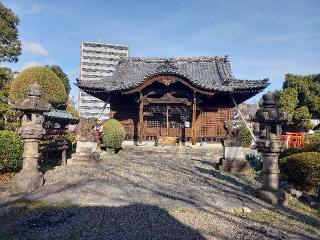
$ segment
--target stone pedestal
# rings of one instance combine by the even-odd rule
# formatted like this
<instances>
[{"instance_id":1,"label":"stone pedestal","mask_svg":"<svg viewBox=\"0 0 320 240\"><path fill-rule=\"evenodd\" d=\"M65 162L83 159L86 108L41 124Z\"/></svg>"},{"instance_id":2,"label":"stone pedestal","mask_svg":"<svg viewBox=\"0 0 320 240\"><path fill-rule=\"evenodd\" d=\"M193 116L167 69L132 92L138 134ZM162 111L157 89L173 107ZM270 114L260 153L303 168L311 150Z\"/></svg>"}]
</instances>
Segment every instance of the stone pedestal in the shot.
<instances>
[{"instance_id":1,"label":"stone pedestal","mask_svg":"<svg viewBox=\"0 0 320 240\"><path fill-rule=\"evenodd\" d=\"M13 192L31 192L43 186L44 182L43 178L43 174L37 171L23 170L22 170L14 177L13 184L12 188Z\"/></svg>"},{"instance_id":2,"label":"stone pedestal","mask_svg":"<svg viewBox=\"0 0 320 240\"><path fill-rule=\"evenodd\" d=\"M24 139L23 167L22 170L14 177L13 181L12 190L15 192L31 192L41 187L44 183L43 178L43 174L38 171L38 160L39 156L38 149L39 141L35 139Z\"/></svg>"},{"instance_id":3,"label":"stone pedestal","mask_svg":"<svg viewBox=\"0 0 320 240\"><path fill-rule=\"evenodd\" d=\"M219 164L219 169L220 171L229 172L236 172L247 173L251 171L252 170L248 164L249 163L245 160L235 160L225 159L221 158Z\"/></svg>"},{"instance_id":4,"label":"stone pedestal","mask_svg":"<svg viewBox=\"0 0 320 240\"><path fill-rule=\"evenodd\" d=\"M220 171L231 172L239 172L246 173L251 171L251 169L245 157L243 150L243 148L238 140L224 140L223 144L224 148L224 157L220 160L219 165L219 169Z\"/></svg>"},{"instance_id":5,"label":"stone pedestal","mask_svg":"<svg viewBox=\"0 0 320 240\"><path fill-rule=\"evenodd\" d=\"M76 153L72 154L72 158L68 160L68 164L81 165L94 165L98 164L101 160L100 159L100 155L97 151L97 142L85 141L77 141Z\"/></svg>"}]
</instances>

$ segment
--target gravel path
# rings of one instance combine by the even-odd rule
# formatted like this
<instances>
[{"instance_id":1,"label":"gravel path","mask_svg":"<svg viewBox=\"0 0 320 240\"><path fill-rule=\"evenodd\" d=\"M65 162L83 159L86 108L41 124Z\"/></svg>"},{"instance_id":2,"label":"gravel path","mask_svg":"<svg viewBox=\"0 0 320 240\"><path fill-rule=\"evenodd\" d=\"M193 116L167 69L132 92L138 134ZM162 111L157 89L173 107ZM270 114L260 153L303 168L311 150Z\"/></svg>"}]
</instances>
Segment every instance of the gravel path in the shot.
<instances>
[{"instance_id":1,"label":"gravel path","mask_svg":"<svg viewBox=\"0 0 320 240\"><path fill-rule=\"evenodd\" d=\"M208 156L204 153L187 148L176 149L168 147L150 151L144 146L145 150L133 148L112 156L101 154L104 161L99 167L77 167L73 166L61 167L45 174L46 183L44 188L28 197L33 200L42 199L50 201L68 201L73 203L90 205L120 206L135 203L143 203L166 207L182 206L187 207L191 205L206 208L216 208L227 210L244 207L252 209L260 208L261 202L246 193L253 190L246 183L230 175L220 173L214 169L214 161L207 160L211 158L218 160L220 156L220 151L213 156ZM197 154L189 155L190 150Z\"/></svg>"},{"instance_id":2,"label":"gravel path","mask_svg":"<svg viewBox=\"0 0 320 240\"><path fill-rule=\"evenodd\" d=\"M112 156L102 152L103 161L99 166L93 167L67 166L54 169L46 172L45 177L46 182L43 188L23 198L40 202L44 200L46 204L36 210L27 208L29 203L14 202L21 196L10 196L7 189L3 189L0 201L0 216L14 216L10 218L6 218L2 226L4 237L16 239L206 239L317 239L316 233L310 233L306 227L291 222L288 226L275 225L268 222L254 221L244 213L239 213L245 211L261 211L267 214L274 209L253 196L260 184L243 177L220 173L214 169L214 164L219 158L221 154L220 150L212 151L187 148L163 148L133 147ZM22 217L17 213L26 212ZM291 219L297 216L292 214Z\"/></svg>"}]
</instances>

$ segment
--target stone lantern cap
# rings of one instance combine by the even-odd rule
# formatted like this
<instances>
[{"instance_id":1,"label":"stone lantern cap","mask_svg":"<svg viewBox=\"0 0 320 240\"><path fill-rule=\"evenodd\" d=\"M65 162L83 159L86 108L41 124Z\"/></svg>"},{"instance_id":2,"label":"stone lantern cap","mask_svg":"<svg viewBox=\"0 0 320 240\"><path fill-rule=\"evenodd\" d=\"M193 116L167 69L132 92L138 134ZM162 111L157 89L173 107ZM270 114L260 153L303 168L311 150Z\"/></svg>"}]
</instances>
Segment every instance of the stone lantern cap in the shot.
<instances>
[{"instance_id":1,"label":"stone lantern cap","mask_svg":"<svg viewBox=\"0 0 320 240\"><path fill-rule=\"evenodd\" d=\"M49 103L45 100L40 98L41 94L41 89L39 84L35 83L28 87L28 93L29 97L25 99L20 100L14 104L14 109L19 110L31 112L47 112L51 110L52 108L51 104Z\"/></svg>"},{"instance_id":2,"label":"stone lantern cap","mask_svg":"<svg viewBox=\"0 0 320 240\"><path fill-rule=\"evenodd\" d=\"M269 92L263 95L262 107L256 112L255 121L259 123L282 123L286 122L288 118L287 113L283 112L281 108L277 105L275 97L275 93Z\"/></svg>"}]
</instances>

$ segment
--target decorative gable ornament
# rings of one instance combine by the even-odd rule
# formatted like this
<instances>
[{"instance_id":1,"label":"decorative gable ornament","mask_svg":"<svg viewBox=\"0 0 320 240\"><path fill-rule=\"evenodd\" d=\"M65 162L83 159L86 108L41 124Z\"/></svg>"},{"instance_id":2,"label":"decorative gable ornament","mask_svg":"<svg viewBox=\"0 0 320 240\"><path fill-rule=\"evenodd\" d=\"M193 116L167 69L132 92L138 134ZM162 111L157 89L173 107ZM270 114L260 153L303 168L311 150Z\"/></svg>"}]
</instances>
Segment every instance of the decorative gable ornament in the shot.
<instances>
[{"instance_id":1,"label":"decorative gable ornament","mask_svg":"<svg viewBox=\"0 0 320 240\"><path fill-rule=\"evenodd\" d=\"M157 69L157 72L162 73L174 72L178 70L178 66L177 68L171 61L167 59L164 63L165 64L163 64L158 67L157 67L156 71Z\"/></svg>"}]
</instances>

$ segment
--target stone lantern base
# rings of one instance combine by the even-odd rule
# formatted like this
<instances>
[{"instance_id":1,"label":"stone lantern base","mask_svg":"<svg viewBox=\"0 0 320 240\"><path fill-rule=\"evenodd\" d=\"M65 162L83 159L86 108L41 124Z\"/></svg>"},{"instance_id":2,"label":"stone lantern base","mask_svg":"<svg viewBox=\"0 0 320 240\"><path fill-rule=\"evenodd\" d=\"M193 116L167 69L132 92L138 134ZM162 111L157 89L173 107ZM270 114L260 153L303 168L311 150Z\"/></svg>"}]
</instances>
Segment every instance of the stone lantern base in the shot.
<instances>
[{"instance_id":1,"label":"stone lantern base","mask_svg":"<svg viewBox=\"0 0 320 240\"><path fill-rule=\"evenodd\" d=\"M24 192L31 192L42 187L44 183L43 176L43 174L37 171L29 170L22 170L14 177L12 187L13 192L21 193Z\"/></svg>"},{"instance_id":2,"label":"stone lantern base","mask_svg":"<svg viewBox=\"0 0 320 240\"><path fill-rule=\"evenodd\" d=\"M278 165L278 161L279 153L277 152L263 152L263 178L263 187L260 189L259 194L261 199L265 201L274 205L280 205L287 206L288 204L288 196L286 193L279 190L279 175L280 171Z\"/></svg>"},{"instance_id":3,"label":"stone lantern base","mask_svg":"<svg viewBox=\"0 0 320 240\"><path fill-rule=\"evenodd\" d=\"M266 202L267 202L273 205L277 205L288 206L288 194L287 194L284 192L280 191L276 192L268 191L261 189L259 192L259 197Z\"/></svg>"},{"instance_id":4,"label":"stone lantern base","mask_svg":"<svg viewBox=\"0 0 320 240\"><path fill-rule=\"evenodd\" d=\"M252 171L251 167L249 166L248 162L245 158L245 154L244 153L243 148L241 145L241 140L236 138L234 139L225 139L223 142L224 152L224 156L220 160L218 167L220 171L229 172L233 172L248 173Z\"/></svg>"},{"instance_id":5,"label":"stone lantern base","mask_svg":"<svg viewBox=\"0 0 320 240\"><path fill-rule=\"evenodd\" d=\"M97 142L85 141L78 141L77 144L76 153L72 154L72 158L68 160L68 164L77 165L95 165L99 163L100 163L101 159L100 160L100 155L97 151Z\"/></svg>"},{"instance_id":6,"label":"stone lantern base","mask_svg":"<svg viewBox=\"0 0 320 240\"><path fill-rule=\"evenodd\" d=\"M228 172L235 173L233 172L246 173L250 173L252 170L247 161L248 160L240 159L225 159L221 158L219 163L218 165L219 171Z\"/></svg>"}]
</instances>

